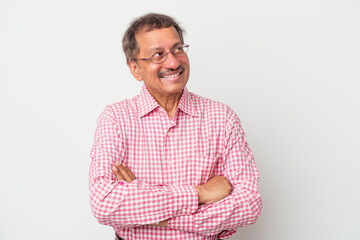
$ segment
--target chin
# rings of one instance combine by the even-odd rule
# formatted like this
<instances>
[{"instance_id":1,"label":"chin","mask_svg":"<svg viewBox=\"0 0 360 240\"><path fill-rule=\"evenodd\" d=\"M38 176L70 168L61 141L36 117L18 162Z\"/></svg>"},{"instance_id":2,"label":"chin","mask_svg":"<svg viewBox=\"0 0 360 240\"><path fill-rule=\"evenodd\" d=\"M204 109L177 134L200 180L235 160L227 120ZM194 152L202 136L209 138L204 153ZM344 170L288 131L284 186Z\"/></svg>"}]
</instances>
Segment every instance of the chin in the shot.
<instances>
[{"instance_id":1,"label":"chin","mask_svg":"<svg viewBox=\"0 0 360 240\"><path fill-rule=\"evenodd\" d=\"M183 83L179 83L175 84L171 84L165 87L167 91L167 92L172 93L178 93L183 91L186 85L186 82L185 84Z\"/></svg>"}]
</instances>

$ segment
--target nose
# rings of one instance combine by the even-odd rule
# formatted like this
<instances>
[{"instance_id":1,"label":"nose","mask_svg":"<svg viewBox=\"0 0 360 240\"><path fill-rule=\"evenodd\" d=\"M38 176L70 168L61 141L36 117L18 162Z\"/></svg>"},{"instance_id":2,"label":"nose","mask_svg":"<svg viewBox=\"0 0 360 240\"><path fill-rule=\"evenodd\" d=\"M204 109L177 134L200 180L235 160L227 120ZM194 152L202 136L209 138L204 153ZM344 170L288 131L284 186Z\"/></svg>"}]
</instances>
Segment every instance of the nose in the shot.
<instances>
[{"instance_id":1,"label":"nose","mask_svg":"<svg viewBox=\"0 0 360 240\"><path fill-rule=\"evenodd\" d=\"M180 65L180 61L170 52L169 51L166 61L164 63L164 67L170 69L177 69Z\"/></svg>"}]
</instances>

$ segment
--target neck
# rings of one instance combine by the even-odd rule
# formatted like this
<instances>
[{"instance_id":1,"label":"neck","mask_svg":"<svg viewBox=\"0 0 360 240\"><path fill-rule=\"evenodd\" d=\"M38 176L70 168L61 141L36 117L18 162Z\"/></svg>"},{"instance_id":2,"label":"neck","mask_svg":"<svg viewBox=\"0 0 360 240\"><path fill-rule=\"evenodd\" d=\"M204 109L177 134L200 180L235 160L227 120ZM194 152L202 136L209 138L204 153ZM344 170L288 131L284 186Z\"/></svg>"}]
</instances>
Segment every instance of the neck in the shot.
<instances>
[{"instance_id":1,"label":"neck","mask_svg":"<svg viewBox=\"0 0 360 240\"><path fill-rule=\"evenodd\" d=\"M170 118L173 118L176 110L180 101L182 94L182 92L178 93L177 93L166 96L158 96L154 94L151 95L155 98L154 99L159 103L159 105L165 109L167 113Z\"/></svg>"}]
</instances>

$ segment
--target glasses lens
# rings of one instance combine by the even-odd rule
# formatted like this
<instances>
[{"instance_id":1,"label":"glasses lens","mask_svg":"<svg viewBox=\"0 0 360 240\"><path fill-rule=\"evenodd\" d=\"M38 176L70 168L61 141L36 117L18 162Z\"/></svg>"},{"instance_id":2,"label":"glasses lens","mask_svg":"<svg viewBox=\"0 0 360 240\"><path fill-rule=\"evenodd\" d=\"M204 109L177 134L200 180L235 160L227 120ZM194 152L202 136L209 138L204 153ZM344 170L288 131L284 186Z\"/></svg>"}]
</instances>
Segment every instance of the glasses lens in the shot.
<instances>
[{"instance_id":1,"label":"glasses lens","mask_svg":"<svg viewBox=\"0 0 360 240\"><path fill-rule=\"evenodd\" d=\"M188 45L182 45L178 47L171 52L176 56L179 56L187 52L188 48Z\"/></svg>"},{"instance_id":2,"label":"glasses lens","mask_svg":"<svg viewBox=\"0 0 360 240\"><path fill-rule=\"evenodd\" d=\"M183 45L182 48L184 53L188 53L187 52L189 48L189 45Z\"/></svg>"},{"instance_id":3,"label":"glasses lens","mask_svg":"<svg viewBox=\"0 0 360 240\"><path fill-rule=\"evenodd\" d=\"M152 57L150 58L153 63L161 63L161 62L165 61L165 60L167 57L167 53L164 51L159 51L152 55Z\"/></svg>"}]
</instances>

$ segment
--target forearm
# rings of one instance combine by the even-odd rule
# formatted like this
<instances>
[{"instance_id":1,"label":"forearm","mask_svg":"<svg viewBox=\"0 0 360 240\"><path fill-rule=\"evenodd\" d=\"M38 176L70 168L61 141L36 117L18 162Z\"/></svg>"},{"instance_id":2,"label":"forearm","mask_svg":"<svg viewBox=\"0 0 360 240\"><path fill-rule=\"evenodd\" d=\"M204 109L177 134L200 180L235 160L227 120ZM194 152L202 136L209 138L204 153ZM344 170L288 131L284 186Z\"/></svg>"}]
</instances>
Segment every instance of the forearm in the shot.
<instances>
[{"instance_id":1,"label":"forearm","mask_svg":"<svg viewBox=\"0 0 360 240\"><path fill-rule=\"evenodd\" d=\"M112 181L105 178L96 178L90 185L90 194L92 209L95 216L101 224L116 226L134 227L140 225L146 225L160 222L167 219L195 212L198 206L197 203L198 199L196 190L192 187L188 186L168 187L170 186L151 185L144 183L139 180L135 180L131 183L120 181Z\"/></svg>"},{"instance_id":2,"label":"forearm","mask_svg":"<svg viewBox=\"0 0 360 240\"><path fill-rule=\"evenodd\" d=\"M232 231L239 227L255 223L260 213L261 207L262 206L260 197L258 193L250 191L245 188L242 188L235 186L231 195L220 201L212 204L202 206L193 214L185 216L180 216L169 220L168 227L184 231L192 232L196 232L203 235L216 235L224 231Z\"/></svg>"},{"instance_id":3,"label":"forearm","mask_svg":"<svg viewBox=\"0 0 360 240\"><path fill-rule=\"evenodd\" d=\"M201 185L195 186L198 196L198 204L210 204L222 200L230 194L232 189L230 184L226 178L222 176L217 175L212 178L206 183ZM114 167L114 171L116 174L118 179L126 179L131 182L133 178L135 178L131 171L124 165L123 167L118 166L118 168ZM168 227L168 220L166 220L161 222L153 225L164 227ZM122 172L122 174L118 173Z\"/></svg>"}]
</instances>

